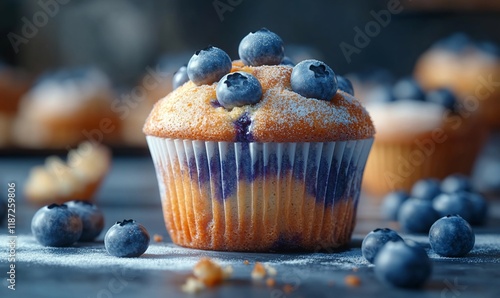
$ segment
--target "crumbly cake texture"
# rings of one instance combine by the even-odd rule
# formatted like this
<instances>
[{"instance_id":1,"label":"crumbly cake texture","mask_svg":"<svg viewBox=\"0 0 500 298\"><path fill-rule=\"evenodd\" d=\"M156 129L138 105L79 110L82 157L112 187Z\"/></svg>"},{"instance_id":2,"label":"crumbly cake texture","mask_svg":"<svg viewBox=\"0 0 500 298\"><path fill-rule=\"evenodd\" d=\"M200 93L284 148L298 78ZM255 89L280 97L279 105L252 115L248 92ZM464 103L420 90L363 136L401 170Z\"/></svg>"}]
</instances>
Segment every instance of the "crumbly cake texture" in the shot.
<instances>
[{"instance_id":1,"label":"crumbly cake texture","mask_svg":"<svg viewBox=\"0 0 500 298\"><path fill-rule=\"evenodd\" d=\"M292 66L261 66L257 67L243 66L235 61L232 71L245 71L255 76L262 85L263 95L258 104L239 107L228 110L218 104L215 91L217 84L196 86L193 82L188 82L175 90L156 104L146 122L144 129L146 135L164 138L212 141L278 142L308 142L339 141L371 138L375 132L371 119L358 100L346 93L340 91L329 101L306 98L292 91L290 81Z\"/></svg>"}]
</instances>

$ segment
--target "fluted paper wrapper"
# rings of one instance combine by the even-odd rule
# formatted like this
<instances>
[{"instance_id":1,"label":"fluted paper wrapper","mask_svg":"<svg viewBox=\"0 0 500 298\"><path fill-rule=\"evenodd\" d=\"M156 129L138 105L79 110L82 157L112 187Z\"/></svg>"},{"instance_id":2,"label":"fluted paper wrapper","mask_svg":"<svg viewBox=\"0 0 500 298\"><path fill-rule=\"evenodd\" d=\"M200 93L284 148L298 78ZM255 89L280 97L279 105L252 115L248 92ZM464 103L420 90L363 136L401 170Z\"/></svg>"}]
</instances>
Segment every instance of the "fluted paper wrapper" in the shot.
<instances>
[{"instance_id":1,"label":"fluted paper wrapper","mask_svg":"<svg viewBox=\"0 0 500 298\"><path fill-rule=\"evenodd\" d=\"M339 247L349 242L354 226L363 172L373 139L337 142L309 143L264 143L216 142L169 139L146 136L156 170L166 226L174 243L182 246L201 249L236 251L260 251L315 250Z\"/></svg>"},{"instance_id":2,"label":"fluted paper wrapper","mask_svg":"<svg viewBox=\"0 0 500 298\"><path fill-rule=\"evenodd\" d=\"M410 191L413 185L419 180L427 178L433 178L442 179L449 175L456 173L470 175L473 169L476 158L482 147L485 137L484 131L472 131L460 137L451 137L442 143L432 142L431 137L424 137L414 142L382 141L377 140L374 144L367 162L363 183L363 189L376 196L369 196L380 202L384 194L397 190L403 190Z\"/></svg>"}]
</instances>

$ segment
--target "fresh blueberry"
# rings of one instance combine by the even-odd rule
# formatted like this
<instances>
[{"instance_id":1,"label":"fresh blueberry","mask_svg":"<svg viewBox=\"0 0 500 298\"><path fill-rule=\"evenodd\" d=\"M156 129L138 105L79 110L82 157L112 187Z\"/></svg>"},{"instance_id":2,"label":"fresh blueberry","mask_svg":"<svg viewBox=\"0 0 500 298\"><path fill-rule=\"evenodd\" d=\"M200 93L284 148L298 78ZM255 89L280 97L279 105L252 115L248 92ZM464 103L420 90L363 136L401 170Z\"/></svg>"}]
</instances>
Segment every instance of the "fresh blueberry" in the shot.
<instances>
[{"instance_id":1,"label":"fresh blueberry","mask_svg":"<svg viewBox=\"0 0 500 298\"><path fill-rule=\"evenodd\" d=\"M405 241L389 242L383 246L375 259L375 266L374 270L377 278L383 282L392 286L406 288L420 288L429 279L432 269L432 264L424 249L413 241L409 240Z\"/></svg>"},{"instance_id":2,"label":"fresh blueberry","mask_svg":"<svg viewBox=\"0 0 500 298\"><path fill-rule=\"evenodd\" d=\"M411 197L417 198L419 199L431 201L432 200L441 193L440 186L440 181L436 179L430 178L426 179L423 179L416 182L413 186L411 192Z\"/></svg>"},{"instance_id":3,"label":"fresh blueberry","mask_svg":"<svg viewBox=\"0 0 500 298\"><path fill-rule=\"evenodd\" d=\"M52 204L39 209L32 218L31 227L32 233L39 243L45 246L60 247L69 246L75 243L81 236L83 227L81 218L65 204L60 205L56 204Z\"/></svg>"},{"instance_id":4,"label":"fresh blueberry","mask_svg":"<svg viewBox=\"0 0 500 298\"><path fill-rule=\"evenodd\" d=\"M403 203L409 198L409 194L405 191L399 190L401 191L395 191L388 194L384 197L381 207L381 213L383 218L390 221L397 221L397 216L400 208Z\"/></svg>"},{"instance_id":5,"label":"fresh blueberry","mask_svg":"<svg viewBox=\"0 0 500 298\"><path fill-rule=\"evenodd\" d=\"M284 65L294 67L295 65L295 63L287 56L285 56L281 62L280 65Z\"/></svg>"},{"instance_id":6,"label":"fresh blueberry","mask_svg":"<svg viewBox=\"0 0 500 298\"><path fill-rule=\"evenodd\" d=\"M104 217L102 211L93 204L87 201L75 200L65 203L69 209L73 211L79 215L82 221L83 226L83 230L81 235L78 241L92 241L100 234L103 229L104 225Z\"/></svg>"},{"instance_id":7,"label":"fresh blueberry","mask_svg":"<svg viewBox=\"0 0 500 298\"><path fill-rule=\"evenodd\" d=\"M439 195L434 199L432 204L434 209L438 212L440 216L445 216L449 214L457 214L464 218L464 219L468 221L472 218L471 209L471 202L467 198L467 193L463 192L459 192L455 193L444 193Z\"/></svg>"},{"instance_id":8,"label":"fresh blueberry","mask_svg":"<svg viewBox=\"0 0 500 298\"><path fill-rule=\"evenodd\" d=\"M354 89L352 84L351 81L343 76L337 75L336 77L337 81L338 89L351 95L354 96Z\"/></svg>"},{"instance_id":9,"label":"fresh blueberry","mask_svg":"<svg viewBox=\"0 0 500 298\"><path fill-rule=\"evenodd\" d=\"M2 223L4 219L7 215L7 203L2 199L0 199L0 224Z\"/></svg>"},{"instance_id":10,"label":"fresh blueberry","mask_svg":"<svg viewBox=\"0 0 500 298\"><path fill-rule=\"evenodd\" d=\"M306 60L299 63L293 68L291 76L291 84L292 90L301 95L308 98L313 98L330 101L337 91L337 81L336 76L332 69L323 62L312 59Z\"/></svg>"},{"instance_id":11,"label":"fresh blueberry","mask_svg":"<svg viewBox=\"0 0 500 298\"><path fill-rule=\"evenodd\" d=\"M425 100L428 102L435 103L444 107L449 110L454 111L456 110L457 100L454 94L450 89L446 88L441 88L428 92L426 95Z\"/></svg>"},{"instance_id":12,"label":"fresh blueberry","mask_svg":"<svg viewBox=\"0 0 500 298\"><path fill-rule=\"evenodd\" d=\"M185 65L183 66L181 66L178 71L175 72L173 77L172 80L172 85L174 90L181 86L185 83L189 81L189 77L187 73L187 66Z\"/></svg>"},{"instance_id":13,"label":"fresh blueberry","mask_svg":"<svg viewBox=\"0 0 500 298\"><path fill-rule=\"evenodd\" d=\"M433 209L432 201L417 199L419 198L409 198L402 204L398 213L398 221L400 225L403 230L412 233L428 233L429 229L435 221L439 218L439 214Z\"/></svg>"},{"instance_id":14,"label":"fresh blueberry","mask_svg":"<svg viewBox=\"0 0 500 298\"><path fill-rule=\"evenodd\" d=\"M458 215L448 215L441 218L433 224L429 232L429 241L432 248L438 255L446 257L458 257L465 256L474 247L475 239L474 233L468 222Z\"/></svg>"},{"instance_id":15,"label":"fresh blueberry","mask_svg":"<svg viewBox=\"0 0 500 298\"><path fill-rule=\"evenodd\" d=\"M377 254L380 250L387 242L392 241L403 241L403 239L394 231L385 227L384 229L376 229L372 231L366 235L362 242L361 248L363 257L371 263L373 263Z\"/></svg>"},{"instance_id":16,"label":"fresh blueberry","mask_svg":"<svg viewBox=\"0 0 500 298\"><path fill-rule=\"evenodd\" d=\"M415 79L411 78L403 78L396 82L393 87L393 94L396 99L403 99L420 100L424 100L425 95L420 85L416 81Z\"/></svg>"},{"instance_id":17,"label":"fresh blueberry","mask_svg":"<svg viewBox=\"0 0 500 298\"><path fill-rule=\"evenodd\" d=\"M472 225L484 225L487 219L488 210L488 206L487 202L483 196L477 193L466 192L468 202L469 200L470 214L470 219L469 223Z\"/></svg>"},{"instance_id":18,"label":"fresh blueberry","mask_svg":"<svg viewBox=\"0 0 500 298\"><path fill-rule=\"evenodd\" d=\"M448 193L452 193L462 191L472 191L472 187L470 179L466 176L461 174L452 174L444 179L441 183L440 187L442 192Z\"/></svg>"},{"instance_id":19,"label":"fresh blueberry","mask_svg":"<svg viewBox=\"0 0 500 298\"><path fill-rule=\"evenodd\" d=\"M242 39L239 45L238 51L240 59L247 65L255 66L266 65L277 65L282 62L284 55L284 48L282 39L276 34L265 28L263 28L255 32L250 33Z\"/></svg>"},{"instance_id":20,"label":"fresh blueberry","mask_svg":"<svg viewBox=\"0 0 500 298\"><path fill-rule=\"evenodd\" d=\"M225 74L229 73L232 67L232 63L230 57L222 50L214 46L210 46L206 48L196 52L191 58L188 63L187 72L189 79L197 85L211 84L220 80Z\"/></svg>"},{"instance_id":21,"label":"fresh blueberry","mask_svg":"<svg viewBox=\"0 0 500 298\"><path fill-rule=\"evenodd\" d=\"M366 96L366 101L372 103L387 103L396 101L396 99L393 95L391 87L385 85L381 85L370 90Z\"/></svg>"},{"instance_id":22,"label":"fresh blueberry","mask_svg":"<svg viewBox=\"0 0 500 298\"><path fill-rule=\"evenodd\" d=\"M150 238L148 231L142 225L137 223L133 220L123 220L125 221L115 223L106 233L104 241L107 252L111 255L119 257L137 257L143 254L148 249Z\"/></svg>"},{"instance_id":23,"label":"fresh blueberry","mask_svg":"<svg viewBox=\"0 0 500 298\"><path fill-rule=\"evenodd\" d=\"M227 109L231 109L237 107L254 104L259 102L262 96L262 88L260 83L257 78L250 74L245 72L236 72L225 75L219 82L216 89L217 100L220 104Z\"/></svg>"}]
</instances>

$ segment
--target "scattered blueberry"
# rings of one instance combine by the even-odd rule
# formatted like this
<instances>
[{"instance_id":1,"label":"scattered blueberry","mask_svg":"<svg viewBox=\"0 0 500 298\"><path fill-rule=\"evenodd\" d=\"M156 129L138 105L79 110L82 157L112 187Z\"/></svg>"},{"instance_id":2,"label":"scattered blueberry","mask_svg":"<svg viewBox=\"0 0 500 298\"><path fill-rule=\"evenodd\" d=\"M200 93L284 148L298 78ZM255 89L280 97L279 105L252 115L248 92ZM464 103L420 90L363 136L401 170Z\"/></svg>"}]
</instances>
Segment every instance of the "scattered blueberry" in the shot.
<instances>
[{"instance_id":1,"label":"scattered blueberry","mask_svg":"<svg viewBox=\"0 0 500 298\"><path fill-rule=\"evenodd\" d=\"M475 236L473 231L468 222L458 215L448 215L441 218L433 224L429 232L429 241L432 248L435 252L441 256L448 257L458 257L465 256L473 248L475 241Z\"/></svg>"},{"instance_id":2,"label":"scattered blueberry","mask_svg":"<svg viewBox=\"0 0 500 298\"><path fill-rule=\"evenodd\" d=\"M445 216L449 214L457 214L464 218L464 219L468 221L472 218L471 209L471 202L467 198L467 193L463 192L458 192L454 193L443 193L439 195L435 198L432 203L434 209L438 212L440 216Z\"/></svg>"},{"instance_id":3,"label":"scattered blueberry","mask_svg":"<svg viewBox=\"0 0 500 298\"><path fill-rule=\"evenodd\" d=\"M337 81L338 89L351 95L354 96L354 89L352 84L351 81L343 76L337 75L336 77Z\"/></svg>"},{"instance_id":4,"label":"scattered blueberry","mask_svg":"<svg viewBox=\"0 0 500 298\"><path fill-rule=\"evenodd\" d=\"M409 198L409 194L405 191L399 190L401 191L395 191L390 193L385 196L382 203L381 208L382 217L387 220L393 221L397 221L398 212L402 204Z\"/></svg>"},{"instance_id":5,"label":"scattered blueberry","mask_svg":"<svg viewBox=\"0 0 500 298\"><path fill-rule=\"evenodd\" d=\"M81 235L78 241L92 241L100 234L103 229L104 225L104 217L102 211L93 204L87 201L75 200L65 203L69 209L73 211L79 215L82 221L83 226L83 230Z\"/></svg>"},{"instance_id":6,"label":"scattered blueberry","mask_svg":"<svg viewBox=\"0 0 500 298\"><path fill-rule=\"evenodd\" d=\"M371 263L373 263L377 254L380 250L387 242L392 241L403 241L403 239L394 231L385 227L384 229L376 229L372 231L366 235L362 242L361 248L363 257Z\"/></svg>"},{"instance_id":7,"label":"scattered blueberry","mask_svg":"<svg viewBox=\"0 0 500 298\"><path fill-rule=\"evenodd\" d=\"M222 50L214 46L210 46L206 48L196 52L189 61L187 68L187 73L190 80L193 81L196 85L211 84L220 80L225 74L229 73L232 67L232 63L230 57Z\"/></svg>"},{"instance_id":8,"label":"scattered blueberry","mask_svg":"<svg viewBox=\"0 0 500 298\"><path fill-rule=\"evenodd\" d=\"M440 187L442 192L448 193L452 193L462 191L472 191L472 186L470 180L467 176L460 174L452 174L444 179L441 183Z\"/></svg>"},{"instance_id":9,"label":"scattered blueberry","mask_svg":"<svg viewBox=\"0 0 500 298\"><path fill-rule=\"evenodd\" d=\"M470 203L470 219L469 223L472 225L484 225L486 221L488 212L488 206L487 202L483 196L477 193L467 192L467 199Z\"/></svg>"},{"instance_id":10,"label":"scattered blueberry","mask_svg":"<svg viewBox=\"0 0 500 298\"><path fill-rule=\"evenodd\" d=\"M285 65L293 67L295 66L295 63L287 56L285 56L281 62L280 65Z\"/></svg>"},{"instance_id":11,"label":"scattered blueberry","mask_svg":"<svg viewBox=\"0 0 500 298\"><path fill-rule=\"evenodd\" d=\"M60 247L69 246L75 243L81 236L83 227L81 218L65 204L60 205L56 204L52 204L39 209L32 218L31 227L32 233L39 243L45 246Z\"/></svg>"},{"instance_id":12,"label":"scattered blueberry","mask_svg":"<svg viewBox=\"0 0 500 298\"><path fill-rule=\"evenodd\" d=\"M416 243L408 240L408 241L389 242L383 246L375 259L375 273L378 279L385 283L396 287L409 288L419 288L429 279L432 269L432 264L424 249Z\"/></svg>"},{"instance_id":13,"label":"scattered blueberry","mask_svg":"<svg viewBox=\"0 0 500 298\"><path fill-rule=\"evenodd\" d=\"M262 88L260 83L257 78L250 74L245 72L236 72L225 75L219 82L216 89L217 100L220 104L227 109L231 109L235 107L254 104L260 101L262 94Z\"/></svg>"},{"instance_id":14,"label":"scattered blueberry","mask_svg":"<svg viewBox=\"0 0 500 298\"><path fill-rule=\"evenodd\" d=\"M239 45L238 51L240 59L247 65L255 66L266 65L277 65L282 62L284 55L284 48L282 39L276 34L265 28L263 28L255 32L250 33L242 39Z\"/></svg>"},{"instance_id":15,"label":"scattered blueberry","mask_svg":"<svg viewBox=\"0 0 500 298\"><path fill-rule=\"evenodd\" d=\"M107 252L111 255L119 257L137 257L143 254L148 249L150 238L148 231L142 225L137 223L133 220L123 220L125 221L115 223L106 233L104 241Z\"/></svg>"},{"instance_id":16,"label":"scattered blueberry","mask_svg":"<svg viewBox=\"0 0 500 298\"><path fill-rule=\"evenodd\" d=\"M395 98L398 99L424 100L425 95L420 85L416 81L415 79L411 78L403 78L398 81L394 84L392 92Z\"/></svg>"},{"instance_id":17,"label":"scattered blueberry","mask_svg":"<svg viewBox=\"0 0 500 298\"><path fill-rule=\"evenodd\" d=\"M415 198L409 198L402 204L398 213L398 221L400 225L403 230L412 233L428 233L429 229L435 221L439 218L439 214L433 209L432 201Z\"/></svg>"},{"instance_id":18,"label":"scattered blueberry","mask_svg":"<svg viewBox=\"0 0 500 298\"><path fill-rule=\"evenodd\" d=\"M0 224L2 223L4 219L7 215L7 203L2 199L0 199Z\"/></svg>"},{"instance_id":19,"label":"scattered blueberry","mask_svg":"<svg viewBox=\"0 0 500 298\"><path fill-rule=\"evenodd\" d=\"M438 104L452 111L455 111L456 109L457 100L454 94L450 89L446 88L441 88L429 92L426 94L425 101L430 102Z\"/></svg>"},{"instance_id":20,"label":"scattered blueberry","mask_svg":"<svg viewBox=\"0 0 500 298\"><path fill-rule=\"evenodd\" d=\"M335 94L337 90L337 82L336 75L330 67L321 61L312 59L308 60L305 60L297 64L293 69L291 76L291 84L292 90L301 95L308 98L314 98L322 100L330 100Z\"/></svg>"},{"instance_id":21,"label":"scattered blueberry","mask_svg":"<svg viewBox=\"0 0 500 298\"><path fill-rule=\"evenodd\" d=\"M440 185L440 181L436 179L430 178L426 179L423 179L416 182L413 186L411 192L411 197L417 198L419 199L431 201L432 200L438 195L441 193Z\"/></svg>"},{"instance_id":22,"label":"scattered blueberry","mask_svg":"<svg viewBox=\"0 0 500 298\"><path fill-rule=\"evenodd\" d=\"M175 72L173 77L172 80L172 85L174 90L181 86L185 83L189 81L189 77L187 73L187 66L185 65L183 66L181 66L178 71Z\"/></svg>"}]
</instances>

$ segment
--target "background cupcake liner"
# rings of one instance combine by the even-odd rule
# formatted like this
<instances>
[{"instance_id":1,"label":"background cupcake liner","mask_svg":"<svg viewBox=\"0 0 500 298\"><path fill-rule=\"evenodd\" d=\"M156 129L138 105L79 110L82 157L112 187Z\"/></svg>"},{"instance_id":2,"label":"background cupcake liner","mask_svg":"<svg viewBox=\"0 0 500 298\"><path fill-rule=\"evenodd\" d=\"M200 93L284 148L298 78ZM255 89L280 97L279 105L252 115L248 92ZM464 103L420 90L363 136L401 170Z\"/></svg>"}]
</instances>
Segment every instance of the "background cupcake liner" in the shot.
<instances>
[{"instance_id":1,"label":"background cupcake liner","mask_svg":"<svg viewBox=\"0 0 500 298\"><path fill-rule=\"evenodd\" d=\"M171 139L146 136L156 170L166 225L174 243L184 246L202 249L244 251L311 250L341 246L349 242L354 225L363 171L373 139L338 142L312 143L256 143L212 142Z\"/></svg>"},{"instance_id":2,"label":"background cupcake liner","mask_svg":"<svg viewBox=\"0 0 500 298\"><path fill-rule=\"evenodd\" d=\"M424 178L433 178L442 179L451 174L460 173L467 175L471 174L477 156L482 147L486 135L484 130L472 130L464 135L451 136L442 143L432 143L434 148L424 142L431 140L430 136L421 137L411 142L397 141L375 141L367 162L363 182L363 189L376 196L375 200L380 202L384 194L396 190L403 190L410 191L415 182Z\"/></svg>"}]
</instances>

